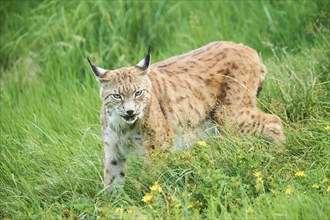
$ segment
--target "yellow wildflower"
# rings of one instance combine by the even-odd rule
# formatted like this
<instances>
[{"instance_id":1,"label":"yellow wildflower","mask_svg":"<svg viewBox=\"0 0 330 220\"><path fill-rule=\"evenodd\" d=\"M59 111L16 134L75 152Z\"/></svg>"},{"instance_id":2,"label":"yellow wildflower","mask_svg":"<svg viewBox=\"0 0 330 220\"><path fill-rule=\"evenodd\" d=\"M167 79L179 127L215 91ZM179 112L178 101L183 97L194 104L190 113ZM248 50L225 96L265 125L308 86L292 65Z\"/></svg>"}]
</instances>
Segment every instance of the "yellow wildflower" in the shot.
<instances>
[{"instance_id":1,"label":"yellow wildflower","mask_svg":"<svg viewBox=\"0 0 330 220\"><path fill-rule=\"evenodd\" d=\"M330 192L330 184L329 186L328 184L327 189L327 190L325 191Z\"/></svg>"},{"instance_id":2,"label":"yellow wildflower","mask_svg":"<svg viewBox=\"0 0 330 220\"><path fill-rule=\"evenodd\" d=\"M206 142L204 141L198 141L197 143L198 145L203 147L207 146Z\"/></svg>"},{"instance_id":3,"label":"yellow wildflower","mask_svg":"<svg viewBox=\"0 0 330 220\"><path fill-rule=\"evenodd\" d=\"M231 182L230 184L232 187L236 187L240 186L240 182L236 181L235 182Z\"/></svg>"},{"instance_id":4,"label":"yellow wildflower","mask_svg":"<svg viewBox=\"0 0 330 220\"><path fill-rule=\"evenodd\" d=\"M329 180L326 176L321 182L321 183L325 183L329 181Z\"/></svg>"},{"instance_id":5,"label":"yellow wildflower","mask_svg":"<svg viewBox=\"0 0 330 220\"><path fill-rule=\"evenodd\" d=\"M142 200L143 201L146 203L152 202L151 201L153 197L152 193L146 193Z\"/></svg>"},{"instance_id":6,"label":"yellow wildflower","mask_svg":"<svg viewBox=\"0 0 330 220\"><path fill-rule=\"evenodd\" d=\"M177 204L173 207L178 208L180 207L180 204Z\"/></svg>"},{"instance_id":7,"label":"yellow wildflower","mask_svg":"<svg viewBox=\"0 0 330 220\"><path fill-rule=\"evenodd\" d=\"M295 176L300 177L307 177L305 173L303 172L305 171L299 171L295 173Z\"/></svg>"},{"instance_id":8,"label":"yellow wildflower","mask_svg":"<svg viewBox=\"0 0 330 220\"><path fill-rule=\"evenodd\" d=\"M313 184L312 187L312 188L319 189L321 187L317 184Z\"/></svg>"},{"instance_id":9,"label":"yellow wildflower","mask_svg":"<svg viewBox=\"0 0 330 220\"><path fill-rule=\"evenodd\" d=\"M153 186L149 187L151 191L155 191L162 192L162 189L158 183L159 182L155 182Z\"/></svg>"},{"instance_id":10,"label":"yellow wildflower","mask_svg":"<svg viewBox=\"0 0 330 220\"><path fill-rule=\"evenodd\" d=\"M188 209L193 207L193 204L189 203L188 205Z\"/></svg>"},{"instance_id":11,"label":"yellow wildflower","mask_svg":"<svg viewBox=\"0 0 330 220\"><path fill-rule=\"evenodd\" d=\"M247 210L248 215L249 214L253 214L254 212L254 211L252 207L248 207Z\"/></svg>"},{"instance_id":12,"label":"yellow wildflower","mask_svg":"<svg viewBox=\"0 0 330 220\"><path fill-rule=\"evenodd\" d=\"M258 177L256 180L256 183L258 183L262 182L262 177Z\"/></svg>"},{"instance_id":13,"label":"yellow wildflower","mask_svg":"<svg viewBox=\"0 0 330 220\"><path fill-rule=\"evenodd\" d=\"M329 131L330 131L330 124L326 126L325 129Z\"/></svg>"},{"instance_id":14,"label":"yellow wildflower","mask_svg":"<svg viewBox=\"0 0 330 220\"><path fill-rule=\"evenodd\" d=\"M286 190L285 193L286 194L291 195L293 191L292 187L289 185Z\"/></svg>"},{"instance_id":15,"label":"yellow wildflower","mask_svg":"<svg viewBox=\"0 0 330 220\"><path fill-rule=\"evenodd\" d=\"M261 177L262 175L260 171L256 172L255 172L252 174L256 177Z\"/></svg>"},{"instance_id":16,"label":"yellow wildflower","mask_svg":"<svg viewBox=\"0 0 330 220\"><path fill-rule=\"evenodd\" d=\"M124 210L121 208L117 207L115 210L115 212L122 212Z\"/></svg>"},{"instance_id":17,"label":"yellow wildflower","mask_svg":"<svg viewBox=\"0 0 330 220\"><path fill-rule=\"evenodd\" d=\"M149 156L149 157L153 158L151 157L155 157L156 154L152 151L150 151Z\"/></svg>"},{"instance_id":18,"label":"yellow wildflower","mask_svg":"<svg viewBox=\"0 0 330 220\"><path fill-rule=\"evenodd\" d=\"M134 214L135 212L135 210L131 209L130 209L126 212L129 214Z\"/></svg>"}]
</instances>

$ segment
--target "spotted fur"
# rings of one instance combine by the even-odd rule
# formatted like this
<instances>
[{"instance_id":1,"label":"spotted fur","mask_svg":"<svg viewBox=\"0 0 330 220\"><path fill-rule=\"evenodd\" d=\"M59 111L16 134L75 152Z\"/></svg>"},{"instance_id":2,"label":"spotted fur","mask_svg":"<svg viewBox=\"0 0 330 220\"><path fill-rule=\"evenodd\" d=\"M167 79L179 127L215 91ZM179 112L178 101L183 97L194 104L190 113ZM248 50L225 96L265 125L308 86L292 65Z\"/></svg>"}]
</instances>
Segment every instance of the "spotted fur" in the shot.
<instances>
[{"instance_id":1,"label":"spotted fur","mask_svg":"<svg viewBox=\"0 0 330 220\"><path fill-rule=\"evenodd\" d=\"M101 83L101 96L103 103L101 110L101 118L105 153L104 162L104 185L112 190L118 185L124 181L124 171L126 166L125 157L132 149L140 151L142 155L146 150L156 147L168 147L171 139L176 143L181 142L183 136L190 133L209 121L213 121L222 126L230 127L234 131L240 131L246 134L259 134L274 142L284 142L285 138L280 118L275 115L265 113L259 110L256 105L256 97L265 79L266 69L256 51L246 46L229 42L213 42L199 49L150 65L150 53L135 66L122 68L115 70L105 70L90 63L92 69Z\"/></svg>"}]
</instances>

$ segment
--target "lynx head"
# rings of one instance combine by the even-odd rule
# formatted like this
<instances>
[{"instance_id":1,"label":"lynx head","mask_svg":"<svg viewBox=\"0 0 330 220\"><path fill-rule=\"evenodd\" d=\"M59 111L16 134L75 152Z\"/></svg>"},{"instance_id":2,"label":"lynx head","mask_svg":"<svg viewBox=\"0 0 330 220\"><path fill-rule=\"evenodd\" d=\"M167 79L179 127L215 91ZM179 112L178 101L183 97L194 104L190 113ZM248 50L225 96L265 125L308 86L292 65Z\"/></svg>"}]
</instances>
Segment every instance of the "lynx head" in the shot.
<instances>
[{"instance_id":1,"label":"lynx head","mask_svg":"<svg viewBox=\"0 0 330 220\"><path fill-rule=\"evenodd\" d=\"M101 92L100 90L102 100L107 110L110 114L114 114L128 124L132 124L139 118L143 118L143 111L147 104L150 98L151 88L151 83L148 77L148 75L151 57L149 47L148 54L135 66L122 68L115 70L107 70L93 65L87 57L88 61L92 70L101 84Z\"/></svg>"}]
</instances>

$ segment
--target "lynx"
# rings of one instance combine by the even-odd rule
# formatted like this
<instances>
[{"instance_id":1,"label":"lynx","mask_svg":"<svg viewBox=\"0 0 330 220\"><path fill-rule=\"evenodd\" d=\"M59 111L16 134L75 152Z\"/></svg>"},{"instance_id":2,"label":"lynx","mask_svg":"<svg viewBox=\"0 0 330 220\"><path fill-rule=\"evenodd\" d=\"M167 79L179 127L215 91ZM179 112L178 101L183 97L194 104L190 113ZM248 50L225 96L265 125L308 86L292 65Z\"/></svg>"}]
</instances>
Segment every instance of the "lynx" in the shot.
<instances>
[{"instance_id":1,"label":"lynx","mask_svg":"<svg viewBox=\"0 0 330 220\"><path fill-rule=\"evenodd\" d=\"M101 109L101 119L103 135L104 155L104 184L110 191L114 191L116 187L123 185L125 175L126 157L131 150L136 150L143 154L149 149L157 147L168 148L170 140L175 141L181 138L185 130L190 132L209 121L216 122L220 127L226 125L234 131L240 131L246 134L258 134L274 142L285 142L281 120L278 116L262 112L256 107L257 95L265 79L266 68L255 50L243 45L230 42L214 42L198 49L151 65L150 47L146 56L135 66L122 68L115 70L108 70L95 66L88 60L91 68L101 85L100 93L103 103Z\"/></svg>"}]
</instances>

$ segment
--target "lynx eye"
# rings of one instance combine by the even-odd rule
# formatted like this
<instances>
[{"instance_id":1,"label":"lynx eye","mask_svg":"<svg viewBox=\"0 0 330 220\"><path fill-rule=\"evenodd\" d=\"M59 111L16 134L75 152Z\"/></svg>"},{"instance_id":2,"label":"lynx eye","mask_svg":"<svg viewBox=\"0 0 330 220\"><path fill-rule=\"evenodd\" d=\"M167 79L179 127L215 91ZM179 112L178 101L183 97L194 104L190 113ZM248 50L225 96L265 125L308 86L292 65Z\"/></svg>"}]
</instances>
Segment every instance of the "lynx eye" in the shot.
<instances>
[{"instance_id":1,"label":"lynx eye","mask_svg":"<svg viewBox=\"0 0 330 220\"><path fill-rule=\"evenodd\" d=\"M136 92L135 92L134 96L135 94L135 98L137 98L143 95L144 91L140 90Z\"/></svg>"},{"instance_id":2,"label":"lynx eye","mask_svg":"<svg viewBox=\"0 0 330 220\"><path fill-rule=\"evenodd\" d=\"M111 97L116 100L122 100L122 96L119 94L112 94Z\"/></svg>"}]
</instances>

